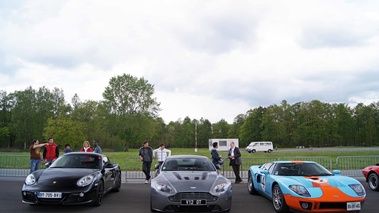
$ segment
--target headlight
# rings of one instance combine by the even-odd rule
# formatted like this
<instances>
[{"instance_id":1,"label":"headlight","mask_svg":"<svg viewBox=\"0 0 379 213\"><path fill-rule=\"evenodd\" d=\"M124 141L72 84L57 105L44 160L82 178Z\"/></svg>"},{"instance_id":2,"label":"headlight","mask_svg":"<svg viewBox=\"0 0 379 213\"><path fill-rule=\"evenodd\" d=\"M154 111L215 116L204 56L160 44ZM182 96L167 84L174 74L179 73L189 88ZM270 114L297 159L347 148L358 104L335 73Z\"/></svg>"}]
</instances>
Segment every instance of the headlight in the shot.
<instances>
[{"instance_id":1,"label":"headlight","mask_svg":"<svg viewBox=\"0 0 379 213\"><path fill-rule=\"evenodd\" d=\"M301 196L308 197L310 197L310 194L304 186L300 185L290 185L289 188L296 193Z\"/></svg>"},{"instance_id":2,"label":"headlight","mask_svg":"<svg viewBox=\"0 0 379 213\"><path fill-rule=\"evenodd\" d=\"M25 183L27 185L33 185L36 181L35 176L33 174L29 174L26 178Z\"/></svg>"},{"instance_id":3,"label":"headlight","mask_svg":"<svg viewBox=\"0 0 379 213\"><path fill-rule=\"evenodd\" d=\"M168 193L173 192L173 189L167 184L160 183L156 183L155 186L156 189L161 192L165 192Z\"/></svg>"},{"instance_id":4,"label":"headlight","mask_svg":"<svg viewBox=\"0 0 379 213\"><path fill-rule=\"evenodd\" d=\"M219 184L214 187L213 190L217 193L223 192L227 190L230 186L230 184L226 183L221 183L223 184Z\"/></svg>"},{"instance_id":5,"label":"headlight","mask_svg":"<svg viewBox=\"0 0 379 213\"><path fill-rule=\"evenodd\" d=\"M84 187L92 183L94 179L94 176L92 175L88 175L83 177L77 181L77 186L82 187Z\"/></svg>"},{"instance_id":6,"label":"headlight","mask_svg":"<svg viewBox=\"0 0 379 213\"><path fill-rule=\"evenodd\" d=\"M366 194L364 189L361 184L350 184L349 187L353 189L357 194L359 196L364 196Z\"/></svg>"}]
</instances>

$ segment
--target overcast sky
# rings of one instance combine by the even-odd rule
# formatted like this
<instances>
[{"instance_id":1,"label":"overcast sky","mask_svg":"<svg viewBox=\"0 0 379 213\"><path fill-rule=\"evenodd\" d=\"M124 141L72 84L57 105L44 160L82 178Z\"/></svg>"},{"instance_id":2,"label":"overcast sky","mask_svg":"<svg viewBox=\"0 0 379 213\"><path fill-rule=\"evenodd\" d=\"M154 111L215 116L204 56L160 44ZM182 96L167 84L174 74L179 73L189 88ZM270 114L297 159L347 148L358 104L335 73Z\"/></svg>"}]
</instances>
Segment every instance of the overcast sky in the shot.
<instances>
[{"instance_id":1,"label":"overcast sky","mask_svg":"<svg viewBox=\"0 0 379 213\"><path fill-rule=\"evenodd\" d=\"M295 1L239 0L190 0L120 1L104 0L67 0L36 0L30 1L0 0L0 89L9 93L19 90L24 90L29 86L35 89L45 86L51 90L58 88L63 90L68 103L76 92L81 100L103 100L102 95L111 78L125 73L144 78L155 87L155 96L161 104L160 116L168 123L188 116L192 119L206 118L214 123L224 119L231 124L237 115L259 106L279 105L283 99L290 104L315 100L330 103L345 103L351 105L358 103L370 104L379 100L379 0L299 0Z\"/></svg>"}]
</instances>

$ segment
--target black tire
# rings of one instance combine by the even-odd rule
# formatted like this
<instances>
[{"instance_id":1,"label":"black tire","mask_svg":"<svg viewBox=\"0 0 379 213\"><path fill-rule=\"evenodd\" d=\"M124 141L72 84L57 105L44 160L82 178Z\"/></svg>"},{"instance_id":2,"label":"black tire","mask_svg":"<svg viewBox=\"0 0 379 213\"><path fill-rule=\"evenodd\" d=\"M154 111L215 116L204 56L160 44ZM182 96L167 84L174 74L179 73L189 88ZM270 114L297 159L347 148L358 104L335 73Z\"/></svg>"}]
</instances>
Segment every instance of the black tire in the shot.
<instances>
[{"instance_id":1,"label":"black tire","mask_svg":"<svg viewBox=\"0 0 379 213\"><path fill-rule=\"evenodd\" d=\"M252 180L252 176L250 172L249 171L248 176L247 184L248 192L253 195L259 194L258 193L254 187L254 182Z\"/></svg>"},{"instance_id":2,"label":"black tire","mask_svg":"<svg viewBox=\"0 0 379 213\"><path fill-rule=\"evenodd\" d=\"M272 200L273 206L276 212L279 213L287 213L289 212L289 208L285 201L284 196L281 190L279 185L277 184L276 183L273 187L272 192Z\"/></svg>"},{"instance_id":3,"label":"black tire","mask_svg":"<svg viewBox=\"0 0 379 213\"><path fill-rule=\"evenodd\" d=\"M372 173L368 176L367 180L369 188L373 191L379 191L379 177L376 173Z\"/></svg>"},{"instance_id":4,"label":"black tire","mask_svg":"<svg viewBox=\"0 0 379 213\"><path fill-rule=\"evenodd\" d=\"M268 153L271 153L273 151L270 149L269 148Z\"/></svg>"},{"instance_id":5,"label":"black tire","mask_svg":"<svg viewBox=\"0 0 379 213\"><path fill-rule=\"evenodd\" d=\"M257 151L254 149L250 152L255 153Z\"/></svg>"},{"instance_id":6,"label":"black tire","mask_svg":"<svg viewBox=\"0 0 379 213\"><path fill-rule=\"evenodd\" d=\"M102 203L103 198L104 194L104 185L102 180L100 180L98 184L96 193L95 197L96 196L93 202L93 205L96 206L100 206Z\"/></svg>"},{"instance_id":7,"label":"black tire","mask_svg":"<svg viewBox=\"0 0 379 213\"><path fill-rule=\"evenodd\" d=\"M117 175L115 182L115 185L113 189L112 188L112 192L119 192L121 187L121 173L120 171Z\"/></svg>"}]
</instances>

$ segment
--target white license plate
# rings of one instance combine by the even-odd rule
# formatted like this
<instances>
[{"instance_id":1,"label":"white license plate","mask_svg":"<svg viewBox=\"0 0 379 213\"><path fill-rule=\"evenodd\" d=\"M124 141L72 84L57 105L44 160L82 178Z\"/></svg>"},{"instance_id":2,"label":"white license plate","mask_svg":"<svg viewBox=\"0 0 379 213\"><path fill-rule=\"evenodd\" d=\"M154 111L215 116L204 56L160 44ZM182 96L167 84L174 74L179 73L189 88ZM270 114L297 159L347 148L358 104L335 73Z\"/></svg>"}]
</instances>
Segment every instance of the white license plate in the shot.
<instances>
[{"instance_id":1,"label":"white license plate","mask_svg":"<svg viewBox=\"0 0 379 213\"><path fill-rule=\"evenodd\" d=\"M206 200L189 199L182 199L181 201L181 205L206 205Z\"/></svg>"},{"instance_id":2,"label":"white license plate","mask_svg":"<svg viewBox=\"0 0 379 213\"><path fill-rule=\"evenodd\" d=\"M38 192L37 195L38 198L62 198L62 193L60 192Z\"/></svg>"},{"instance_id":3,"label":"white license plate","mask_svg":"<svg viewBox=\"0 0 379 213\"><path fill-rule=\"evenodd\" d=\"M347 205L347 210L350 211L361 210L361 203L359 202L348 202Z\"/></svg>"}]
</instances>

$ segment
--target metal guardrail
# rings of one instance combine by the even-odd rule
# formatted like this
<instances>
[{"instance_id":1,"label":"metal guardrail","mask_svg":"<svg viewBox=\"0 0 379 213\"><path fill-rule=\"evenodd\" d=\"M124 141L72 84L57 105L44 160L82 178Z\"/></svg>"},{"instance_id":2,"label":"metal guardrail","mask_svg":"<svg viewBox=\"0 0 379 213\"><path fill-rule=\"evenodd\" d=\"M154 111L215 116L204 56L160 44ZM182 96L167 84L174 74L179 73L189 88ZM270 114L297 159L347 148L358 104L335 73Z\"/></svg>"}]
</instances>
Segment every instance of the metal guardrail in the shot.
<instances>
[{"instance_id":1,"label":"metal guardrail","mask_svg":"<svg viewBox=\"0 0 379 213\"><path fill-rule=\"evenodd\" d=\"M362 176L362 174L361 170L366 167L372 165L374 165L379 162L379 156L340 156L336 158L336 168L340 169L342 175L351 176L355 177L358 176Z\"/></svg>"},{"instance_id":2,"label":"metal guardrail","mask_svg":"<svg viewBox=\"0 0 379 213\"><path fill-rule=\"evenodd\" d=\"M0 177L26 177L30 172L30 155L18 155L0 154ZM46 169L45 165L42 160L40 163L40 169ZM113 157L109 157L110 161L114 163L116 163L115 159Z\"/></svg>"},{"instance_id":3,"label":"metal guardrail","mask_svg":"<svg viewBox=\"0 0 379 213\"><path fill-rule=\"evenodd\" d=\"M282 157L278 159L280 160L284 160L282 161L291 160L308 161L312 161L316 162L321 165L330 170L333 170L333 167L332 158L325 156L290 156L286 157Z\"/></svg>"},{"instance_id":4,"label":"metal guardrail","mask_svg":"<svg viewBox=\"0 0 379 213\"><path fill-rule=\"evenodd\" d=\"M336 158L334 169L333 167L332 158L323 156L291 156L279 158L271 157L254 158L256 157L242 158L241 171L241 179L247 179L247 172L250 166L255 165L261 165L267 162L281 160L291 160L314 161L331 170L336 169L340 170L342 175L345 175L353 177L362 177L361 171L364 167L375 164L379 162L379 156L340 156ZM29 174L30 168L30 155L16 155L0 154L0 177L25 177ZM125 181L133 179L144 179L145 177L142 171L142 164L139 157L127 157L125 163L125 173ZM221 174L230 179L234 179L235 176L227 158L224 162L220 169ZM153 178L155 176L154 165L158 163L155 159L152 164L151 174ZM110 157L111 162L117 163L113 157ZM39 169L44 169L45 167L42 162Z\"/></svg>"},{"instance_id":5,"label":"metal guardrail","mask_svg":"<svg viewBox=\"0 0 379 213\"><path fill-rule=\"evenodd\" d=\"M30 156L28 155L0 155L0 163L1 161L0 170L0 177L3 176L7 176L16 177L20 176L21 177L25 176L25 177L29 174L30 170ZM39 168L43 168L41 164Z\"/></svg>"}]
</instances>

